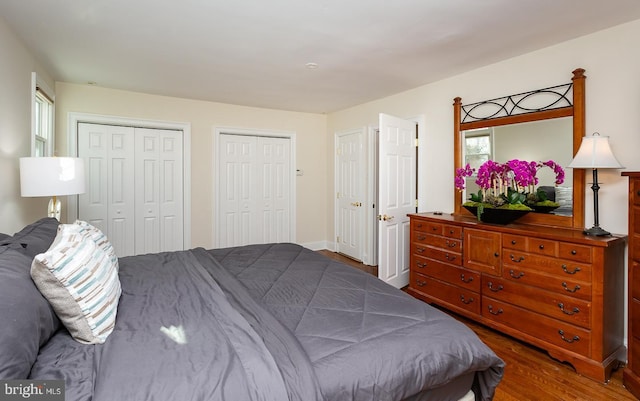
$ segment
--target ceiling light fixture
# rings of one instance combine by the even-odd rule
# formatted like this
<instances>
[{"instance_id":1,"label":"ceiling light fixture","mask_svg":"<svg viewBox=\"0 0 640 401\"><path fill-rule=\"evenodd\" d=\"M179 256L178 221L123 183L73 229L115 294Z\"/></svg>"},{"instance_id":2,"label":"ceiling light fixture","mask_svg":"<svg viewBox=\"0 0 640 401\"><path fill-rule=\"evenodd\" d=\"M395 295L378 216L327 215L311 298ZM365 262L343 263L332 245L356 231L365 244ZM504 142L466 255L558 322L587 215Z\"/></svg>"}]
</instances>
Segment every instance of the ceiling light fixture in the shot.
<instances>
[{"instance_id":1,"label":"ceiling light fixture","mask_svg":"<svg viewBox=\"0 0 640 401\"><path fill-rule=\"evenodd\" d=\"M314 62L309 62L305 64L305 67L308 69L316 69L318 68L318 64Z\"/></svg>"}]
</instances>

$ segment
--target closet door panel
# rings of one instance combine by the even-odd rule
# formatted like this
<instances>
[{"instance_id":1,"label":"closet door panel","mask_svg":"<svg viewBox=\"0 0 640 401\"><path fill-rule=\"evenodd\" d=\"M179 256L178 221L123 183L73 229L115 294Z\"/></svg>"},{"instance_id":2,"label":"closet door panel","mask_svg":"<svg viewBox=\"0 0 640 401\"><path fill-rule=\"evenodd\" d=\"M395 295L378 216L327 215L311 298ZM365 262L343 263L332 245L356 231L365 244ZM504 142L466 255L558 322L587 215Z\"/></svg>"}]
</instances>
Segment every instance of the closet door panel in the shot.
<instances>
[{"instance_id":1,"label":"closet door panel","mask_svg":"<svg viewBox=\"0 0 640 401\"><path fill-rule=\"evenodd\" d=\"M153 253L160 251L159 208L159 139L156 130L135 128L135 146L136 150L135 167L135 187L136 207L135 242L136 254Z\"/></svg>"},{"instance_id":2,"label":"closet door panel","mask_svg":"<svg viewBox=\"0 0 640 401\"><path fill-rule=\"evenodd\" d=\"M163 251L172 251L184 249L183 238L183 220L182 216L183 206L183 182L182 178L183 166L182 154L183 156L182 136L180 132L166 130L159 133L160 137L160 161L159 194L160 238Z\"/></svg>"},{"instance_id":3,"label":"closet door panel","mask_svg":"<svg viewBox=\"0 0 640 401\"><path fill-rule=\"evenodd\" d=\"M134 153L133 128L95 124L79 123L78 153L85 161L85 167L87 171L87 192L79 196L78 206L79 210L78 217L97 227L106 234L119 257L135 254L134 239L134 186L133 167Z\"/></svg>"}]
</instances>

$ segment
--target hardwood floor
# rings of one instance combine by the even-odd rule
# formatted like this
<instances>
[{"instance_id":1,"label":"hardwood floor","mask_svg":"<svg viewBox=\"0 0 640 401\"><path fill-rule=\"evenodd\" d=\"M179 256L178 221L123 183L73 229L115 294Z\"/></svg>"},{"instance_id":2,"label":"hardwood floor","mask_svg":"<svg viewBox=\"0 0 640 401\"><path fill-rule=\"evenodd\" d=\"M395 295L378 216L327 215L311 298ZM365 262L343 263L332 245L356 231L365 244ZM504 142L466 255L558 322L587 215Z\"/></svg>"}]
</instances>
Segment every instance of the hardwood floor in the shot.
<instances>
[{"instance_id":1,"label":"hardwood floor","mask_svg":"<svg viewBox=\"0 0 640 401\"><path fill-rule=\"evenodd\" d=\"M615 370L609 382L601 383L580 375L569 365L552 359L546 352L467 319L450 313L455 318L467 324L500 357L506 362L505 374L495 393L494 401L582 401L637 400L634 396L625 389L622 384L622 368ZM363 265L342 255L325 250L319 252L334 259L339 260L351 266L377 275L377 268Z\"/></svg>"}]
</instances>

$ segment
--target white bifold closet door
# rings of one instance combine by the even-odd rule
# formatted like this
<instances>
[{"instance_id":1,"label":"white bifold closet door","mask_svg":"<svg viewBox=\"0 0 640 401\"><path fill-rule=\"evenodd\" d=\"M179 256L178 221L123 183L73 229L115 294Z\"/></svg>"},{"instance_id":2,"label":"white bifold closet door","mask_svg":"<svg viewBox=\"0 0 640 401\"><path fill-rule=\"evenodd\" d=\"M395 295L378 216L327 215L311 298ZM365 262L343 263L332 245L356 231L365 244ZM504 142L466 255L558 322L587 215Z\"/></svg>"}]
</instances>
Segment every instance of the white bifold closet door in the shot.
<instances>
[{"instance_id":1,"label":"white bifold closet door","mask_svg":"<svg viewBox=\"0 0 640 401\"><path fill-rule=\"evenodd\" d=\"M219 184L220 192L216 197L219 204L219 212L220 220L217 226L217 246L222 247L238 246L250 244L292 241L290 191L291 164L290 160L291 142L289 138L220 134Z\"/></svg>"},{"instance_id":2,"label":"white bifold closet door","mask_svg":"<svg viewBox=\"0 0 640 401\"><path fill-rule=\"evenodd\" d=\"M119 257L147 253L180 250L184 248L183 195L182 131L80 123L78 129L78 155L84 159L87 179L87 191L78 198L78 218L87 221L99 228L105 233L113 245Z\"/></svg>"}]
</instances>

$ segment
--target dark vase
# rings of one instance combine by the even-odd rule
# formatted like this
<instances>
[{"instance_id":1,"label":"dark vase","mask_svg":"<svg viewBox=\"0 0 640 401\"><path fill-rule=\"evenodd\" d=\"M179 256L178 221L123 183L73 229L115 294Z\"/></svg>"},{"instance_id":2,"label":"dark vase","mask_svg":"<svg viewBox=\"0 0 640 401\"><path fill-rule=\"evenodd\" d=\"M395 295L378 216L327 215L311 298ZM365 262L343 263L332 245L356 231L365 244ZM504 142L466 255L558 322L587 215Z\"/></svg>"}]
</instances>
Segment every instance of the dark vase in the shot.
<instances>
[{"instance_id":1,"label":"dark vase","mask_svg":"<svg viewBox=\"0 0 640 401\"><path fill-rule=\"evenodd\" d=\"M486 223L499 224L509 224L530 212L526 210L507 209L497 208L484 208L483 212L480 216L479 220ZM477 207L473 206L466 206L462 206L469 211L475 216L477 216Z\"/></svg>"},{"instance_id":2,"label":"dark vase","mask_svg":"<svg viewBox=\"0 0 640 401\"><path fill-rule=\"evenodd\" d=\"M531 208L537 213L549 213L558 208L560 206L550 206L534 205L530 205Z\"/></svg>"}]
</instances>

